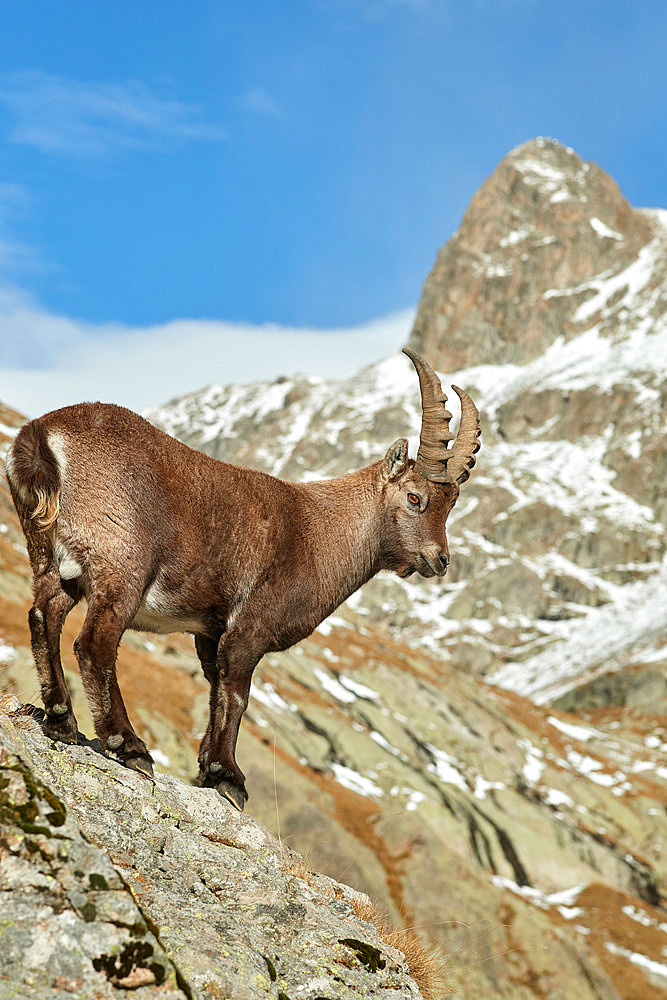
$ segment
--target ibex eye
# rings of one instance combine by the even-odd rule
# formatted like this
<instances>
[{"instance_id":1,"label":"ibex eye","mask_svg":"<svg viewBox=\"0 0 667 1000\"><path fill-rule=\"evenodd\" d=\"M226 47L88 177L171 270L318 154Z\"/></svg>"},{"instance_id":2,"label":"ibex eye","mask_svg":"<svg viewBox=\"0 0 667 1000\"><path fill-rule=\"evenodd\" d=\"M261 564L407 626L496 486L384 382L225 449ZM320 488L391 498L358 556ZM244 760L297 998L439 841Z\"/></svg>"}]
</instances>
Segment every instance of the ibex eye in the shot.
<instances>
[{"instance_id":1,"label":"ibex eye","mask_svg":"<svg viewBox=\"0 0 667 1000\"><path fill-rule=\"evenodd\" d=\"M407 498L409 503L414 506L418 506L420 502L419 496L413 493L408 493Z\"/></svg>"}]
</instances>

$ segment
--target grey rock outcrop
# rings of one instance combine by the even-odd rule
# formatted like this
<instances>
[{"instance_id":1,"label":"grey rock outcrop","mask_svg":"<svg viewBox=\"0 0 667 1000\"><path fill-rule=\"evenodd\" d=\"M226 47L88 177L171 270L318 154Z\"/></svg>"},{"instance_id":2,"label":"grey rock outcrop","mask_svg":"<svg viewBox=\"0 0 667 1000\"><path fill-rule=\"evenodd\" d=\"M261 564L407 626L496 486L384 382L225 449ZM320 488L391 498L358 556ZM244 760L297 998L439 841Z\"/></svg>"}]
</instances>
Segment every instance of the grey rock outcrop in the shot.
<instances>
[{"instance_id":1,"label":"grey rock outcrop","mask_svg":"<svg viewBox=\"0 0 667 1000\"><path fill-rule=\"evenodd\" d=\"M572 306L583 303L589 291L585 286L565 297L552 290L582 286L592 277L624 270L651 237L653 226L648 216L628 204L614 180L594 163L584 162L575 151L551 139L534 139L511 151L473 197L459 229L439 251L433 269L426 280L409 344L440 369L454 371L478 364L519 363L533 360L560 336L572 336L580 329L571 319Z\"/></svg>"},{"instance_id":2,"label":"grey rock outcrop","mask_svg":"<svg viewBox=\"0 0 667 1000\"><path fill-rule=\"evenodd\" d=\"M371 997L380 1000L419 1000L421 994L409 975L402 954L382 939L373 925L358 918L354 910L368 902L362 895L330 879L308 873L302 860L252 819L235 813L213 790L194 788L164 774L152 783L132 773L90 744L73 747L50 744L35 721L17 712L0 716L0 998L106 1000L131 989L141 996L247 1000ZM4 712L19 708L16 698L3 698Z\"/></svg>"}]
</instances>

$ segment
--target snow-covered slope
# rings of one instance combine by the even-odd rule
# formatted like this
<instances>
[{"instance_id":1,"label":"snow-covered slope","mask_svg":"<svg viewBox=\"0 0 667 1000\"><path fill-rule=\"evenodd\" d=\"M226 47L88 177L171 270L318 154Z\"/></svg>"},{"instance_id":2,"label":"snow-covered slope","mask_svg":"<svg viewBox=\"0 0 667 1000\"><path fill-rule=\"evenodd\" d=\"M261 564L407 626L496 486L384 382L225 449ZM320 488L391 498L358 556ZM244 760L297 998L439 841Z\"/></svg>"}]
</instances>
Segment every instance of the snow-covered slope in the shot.
<instances>
[{"instance_id":1,"label":"snow-covered slope","mask_svg":"<svg viewBox=\"0 0 667 1000\"><path fill-rule=\"evenodd\" d=\"M605 401L620 386L631 401L633 428L617 445L628 461L640 461L643 446L665 431L659 403L667 367L667 328L664 315L654 324L636 322L637 313L646 314L639 292L655 296L649 279L617 301L628 317L629 332L610 341L591 326L569 341L558 340L541 357L525 365L485 365L458 372L455 379L472 392L484 416L484 443L478 466L449 522L454 578L445 584L383 577L352 598L353 606L461 664L491 675L496 682L538 698L559 694L585 677L655 657L667 635L667 603L665 599L664 526L642 489L620 488L618 471L607 462L624 416ZM224 460L251 465L283 477L303 480L336 475L380 457L396 435L409 434L414 455L419 431L419 397L414 371L405 356L395 355L345 380L299 378L247 386L211 387L150 412L147 416L175 436ZM563 398L575 392L587 395L595 433L579 433L581 417L549 405L538 420L545 392ZM654 271L665 239L662 229L652 248ZM503 415L512 410L511 440L504 440ZM528 425L517 432L513 425L523 420Z\"/></svg>"},{"instance_id":2,"label":"snow-covered slope","mask_svg":"<svg viewBox=\"0 0 667 1000\"><path fill-rule=\"evenodd\" d=\"M441 251L426 284L411 341L442 373L444 387L454 379L473 395L483 415L483 446L475 472L451 518L452 573L445 584L383 577L350 600L354 607L410 641L421 642L456 666L474 671L539 700L553 698L604 673L662 660L667 634L665 582L667 341L667 211L631 209L607 174L551 140L537 140L510 153L472 201L460 229ZM243 386L213 386L148 412L149 418L186 442L224 460L254 466L282 477L302 480L332 476L377 459L396 436L409 435L414 455L419 431L419 393L411 362L399 353L342 380L294 378ZM494 360L448 372L443 366L455 356L468 361L477 355Z\"/></svg>"}]
</instances>

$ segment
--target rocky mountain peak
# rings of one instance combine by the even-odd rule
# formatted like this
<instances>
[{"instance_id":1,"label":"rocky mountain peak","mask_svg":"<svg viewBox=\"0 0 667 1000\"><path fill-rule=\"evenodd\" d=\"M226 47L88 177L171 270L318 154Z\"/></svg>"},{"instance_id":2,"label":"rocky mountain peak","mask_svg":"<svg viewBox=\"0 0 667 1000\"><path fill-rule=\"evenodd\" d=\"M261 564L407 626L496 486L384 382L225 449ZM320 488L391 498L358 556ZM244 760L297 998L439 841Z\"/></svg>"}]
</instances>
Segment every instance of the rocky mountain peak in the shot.
<instances>
[{"instance_id":1,"label":"rocky mountain peak","mask_svg":"<svg viewBox=\"0 0 667 1000\"><path fill-rule=\"evenodd\" d=\"M572 318L572 307L581 303L589 289L575 290L593 279L623 271L651 238L654 227L649 214L630 207L614 180L597 165L582 160L575 151L551 139L536 138L510 151L474 196L463 218L461 227L437 254L436 263L425 284L409 345L446 371L477 364L523 363L539 356L558 336L572 337L582 329ZM553 292L572 288L575 294L565 297Z\"/></svg>"}]
</instances>

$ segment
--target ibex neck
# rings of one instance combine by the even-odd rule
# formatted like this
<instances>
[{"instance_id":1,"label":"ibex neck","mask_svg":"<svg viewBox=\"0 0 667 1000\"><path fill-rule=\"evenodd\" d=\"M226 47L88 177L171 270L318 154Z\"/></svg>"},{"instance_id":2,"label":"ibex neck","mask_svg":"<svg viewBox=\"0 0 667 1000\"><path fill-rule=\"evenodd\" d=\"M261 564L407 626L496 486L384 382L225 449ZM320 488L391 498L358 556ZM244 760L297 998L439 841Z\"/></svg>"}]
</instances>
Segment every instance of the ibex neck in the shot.
<instances>
[{"instance_id":1,"label":"ibex neck","mask_svg":"<svg viewBox=\"0 0 667 1000\"><path fill-rule=\"evenodd\" d=\"M379 463L335 479L301 485L307 496L311 531L325 543L314 546L314 555L323 597L332 609L340 603L378 572L382 567L382 536L383 508L380 498Z\"/></svg>"}]
</instances>

